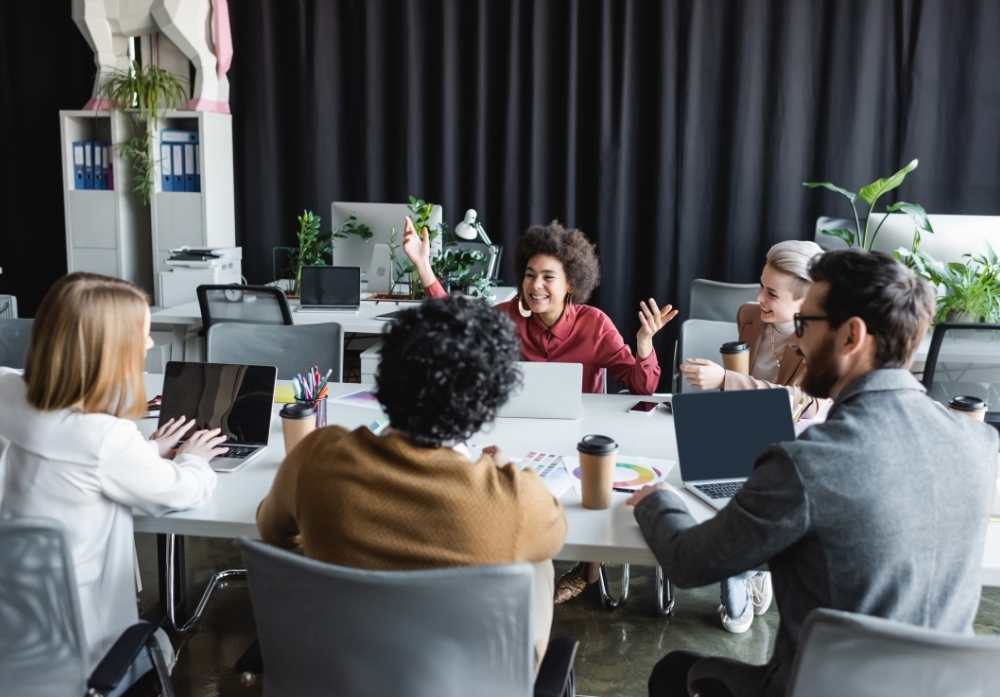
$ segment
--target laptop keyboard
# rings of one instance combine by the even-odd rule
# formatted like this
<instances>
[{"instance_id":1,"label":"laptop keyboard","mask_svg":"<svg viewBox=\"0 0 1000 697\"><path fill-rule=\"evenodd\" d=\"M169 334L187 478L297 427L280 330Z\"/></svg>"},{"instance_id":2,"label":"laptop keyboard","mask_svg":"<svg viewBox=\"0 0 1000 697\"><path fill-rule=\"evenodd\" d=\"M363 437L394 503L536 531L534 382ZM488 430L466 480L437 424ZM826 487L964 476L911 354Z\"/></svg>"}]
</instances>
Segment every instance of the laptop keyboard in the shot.
<instances>
[{"instance_id":1,"label":"laptop keyboard","mask_svg":"<svg viewBox=\"0 0 1000 697\"><path fill-rule=\"evenodd\" d=\"M692 485L697 489L712 499L717 499L732 498L743 486L743 481L732 481L730 482L724 482L704 484L698 484Z\"/></svg>"},{"instance_id":2,"label":"laptop keyboard","mask_svg":"<svg viewBox=\"0 0 1000 697\"><path fill-rule=\"evenodd\" d=\"M228 448L228 452L216 457L221 457L239 459L245 458L256 452L258 449L257 447L241 446L223 446Z\"/></svg>"}]
</instances>

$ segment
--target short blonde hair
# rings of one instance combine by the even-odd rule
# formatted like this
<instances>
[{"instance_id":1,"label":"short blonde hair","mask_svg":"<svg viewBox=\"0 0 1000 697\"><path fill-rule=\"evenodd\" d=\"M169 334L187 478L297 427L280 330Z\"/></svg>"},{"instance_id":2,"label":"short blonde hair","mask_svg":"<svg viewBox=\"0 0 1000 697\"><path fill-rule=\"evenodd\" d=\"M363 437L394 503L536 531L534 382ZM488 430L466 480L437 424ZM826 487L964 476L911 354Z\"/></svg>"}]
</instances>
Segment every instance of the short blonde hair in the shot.
<instances>
[{"instance_id":1,"label":"short blonde hair","mask_svg":"<svg viewBox=\"0 0 1000 697\"><path fill-rule=\"evenodd\" d=\"M811 260L823 251L819 245L811 241L804 241L792 240L781 242L772 246L767 255L766 263L771 266L774 270L791 275L795 278L793 285L793 297L797 300L804 297L812 283L808 270Z\"/></svg>"},{"instance_id":2,"label":"short blonde hair","mask_svg":"<svg viewBox=\"0 0 1000 697\"><path fill-rule=\"evenodd\" d=\"M57 281L45 296L34 321L24 371L28 402L40 411L52 411L75 407L86 413L106 413L122 417L136 417L145 412L145 391L143 379L145 335L144 323L148 300L144 292L126 281L87 273L73 273Z\"/></svg>"}]
</instances>

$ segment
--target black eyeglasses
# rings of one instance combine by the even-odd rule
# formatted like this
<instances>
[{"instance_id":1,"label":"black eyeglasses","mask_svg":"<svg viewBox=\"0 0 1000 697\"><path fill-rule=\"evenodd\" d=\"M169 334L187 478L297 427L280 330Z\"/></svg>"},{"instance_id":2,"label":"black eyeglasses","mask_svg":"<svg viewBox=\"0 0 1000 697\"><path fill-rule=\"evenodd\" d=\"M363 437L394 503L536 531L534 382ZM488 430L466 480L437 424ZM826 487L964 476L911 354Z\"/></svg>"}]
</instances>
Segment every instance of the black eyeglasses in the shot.
<instances>
[{"instance_id":1,"label":"black eyeglasses","mask_svg":"<svg viewBox=\"0 0 1000 697\"><path fill-rule=\"evenodd\" d=\"M795 337L802 338L805 328L807 322L812 321L829 321L828 316L807 316L796 313L793 318L794 324Z\"/></svg>"}]
</instances>

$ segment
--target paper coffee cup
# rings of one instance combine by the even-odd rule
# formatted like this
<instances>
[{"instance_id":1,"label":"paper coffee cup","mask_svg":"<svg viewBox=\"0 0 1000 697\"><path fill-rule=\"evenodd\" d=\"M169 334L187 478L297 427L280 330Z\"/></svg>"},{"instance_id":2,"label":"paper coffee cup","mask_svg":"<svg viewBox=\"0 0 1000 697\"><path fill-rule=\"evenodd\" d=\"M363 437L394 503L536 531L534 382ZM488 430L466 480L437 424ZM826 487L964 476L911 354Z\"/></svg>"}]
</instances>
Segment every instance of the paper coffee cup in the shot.
<instances>
[{"instance_id":1,"label":"paper coffee cup","mask_svg":"<svg viewBox=\"0 0 1000 697\"><path fill-rule=\"evenodd\" d=\"M750 348L747 343L739 341L724 343L720 348L720 352L722 360L723 366L726 370L749 376L749 354Z\"/></svg>"},{"instance_id":2,"label":"paper coffee cup","mask_svg":"<svg viewBox=\"0 0 1000 697\"><path fill-rule=\"evenodd\" d=\"M286 454L291 452L294 448L303 438L316 429L316 421L317 411L315 407L306 403L298 402L293 404L286 404L281 410L279 414L281 418L284 444Z\"/></svg>"},{"instance_id":3,"label":"paper coffee cup","mask_svg":"<svg viewBox=\"0 0 1000 697\"><path fill-rule=\"evenodd\" d=\"M618 444L610 437L599 435L587 435L577 445L580 463L582 502L584 508L596 510L608 509L610 505L618 450Z\"/></svg>"},{"instance_id":4,"label":"paper coffee cup","mask_svg":"<svg viewBox=\"0 0 1000 697\"><path fill-rule=\"evenodd\" d=\"M951 399L948 404L949 408L952 412L959 413L979 421L984 421L988 408L987 402L977 397L961 395Z\"/></svg>"}]
</instances>

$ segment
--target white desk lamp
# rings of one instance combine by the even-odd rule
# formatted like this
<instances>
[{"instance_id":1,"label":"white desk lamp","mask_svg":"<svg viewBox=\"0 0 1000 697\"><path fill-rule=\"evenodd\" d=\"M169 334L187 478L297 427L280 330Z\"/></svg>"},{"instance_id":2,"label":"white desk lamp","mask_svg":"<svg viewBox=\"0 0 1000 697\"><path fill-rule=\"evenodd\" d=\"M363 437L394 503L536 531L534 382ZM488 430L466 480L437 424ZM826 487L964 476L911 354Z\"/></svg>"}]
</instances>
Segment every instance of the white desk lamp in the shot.
<instances>
[{"instance_id":1,"label":"white desk lamp","mask_svg":"<svg viewBox=\"0 0 1000 697\"><path fill-rule=\"evenodd\" d=\"M455 235L464 240L474 240L478 237L486 244L492 246L492 242L485 232L482 225L476 221L477 213L474 209L468 209L465 214L464 220L457 225L454 230Z\"/></svg>"}]
</instances>

